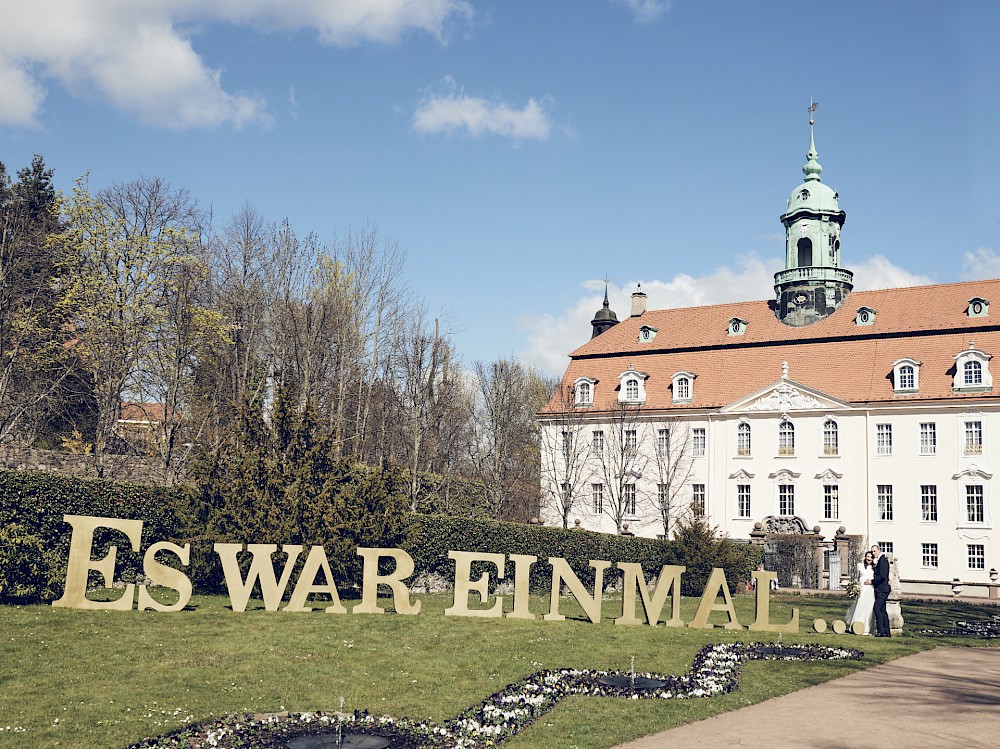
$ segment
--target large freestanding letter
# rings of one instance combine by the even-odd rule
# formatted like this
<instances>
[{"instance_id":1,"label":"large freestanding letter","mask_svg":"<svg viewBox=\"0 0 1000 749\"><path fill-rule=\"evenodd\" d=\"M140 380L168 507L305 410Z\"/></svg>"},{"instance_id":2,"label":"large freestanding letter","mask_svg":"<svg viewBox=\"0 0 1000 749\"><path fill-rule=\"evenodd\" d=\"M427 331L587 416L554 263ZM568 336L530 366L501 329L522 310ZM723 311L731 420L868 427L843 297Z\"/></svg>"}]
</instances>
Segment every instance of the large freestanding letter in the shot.
<instances>
[{"instance_id":1,"label":"large freestanding letter","mask_svg":"<svg viewBox=\"0 0 1000 749\"><path fill-rule=\"evenodd\" d=\"M362 602L353 608L353 613L366 613L379 614L384 613L384 609L378 606L378 584L388 585L393 593L395 611L400 614L419 614L422 601L416 600L411 604L409 599L410 593L403 580L412 574L415 567L412 557L401 549L383 548L359 548L356 553L364 558L362 597ZM396 562L395 570L389 575L378 575L378 566L380 557L392 557Z\"/></svg>"},{"instance_id":2,"label":"large freestanding letter","mask_svg":"<svg viewBox=\"0 0 1000 749\"><path fill-rule=\"evenodd\" d=\"M635 615L635 596L638 589L648 625L655 626L658 622L668 593L672 589L671 619L665 621L663 625L675 627L683 626L680 616L680 593L681 575L687 568L683 566L664 565L657 579L652 598L648 594L645 578L640 564L618 562L616 566L624 572L623 589L622 616L614 621L616 625L637 625L642 623Z\"/></svg>"},{"instance_id":3,"label":"large freestanding letter","mask_svg":"<svg viewBox=\"0 0 1000 749\"><path fill-rule=\"evenodd\" d=\"M771 623L769 616L769 603L770 581L777 578L777 574L772 571L757 570L752 572L756 593L756 614L755 621L747 628L751 631L769 631L783 633L799 633L799 608L793 608L792 618L788 624L780 625Z\"/></svg>"},{"instance_id":4,"label":"large freestanding letter","mask_svg":"<svg viewBox=\"0 0 1000 749\"><path fill-rule=\"evenodd\" d=\"M139 585L138 609L142 611L148 609L166 612L180 611L189 603L192 593L192 583L184 573L174 568L161 564L155 560L155 555L162 550L171 552L177 556L182 565L187 566L190 562L190 544L186 544L182 547L162 540L150 546L144 555L143 572L154 584L172 588L178 592L178 601L173 604L161 604L150 596L145 585Z\"/></svg>"},{"instance_id":5,"label":"large freestanding letter","mask_svg":"<svg viewBox=\"0 0 1000 749\"><path fill-rule=\"evenodd\" d=\"M487 609L468 609L468 599L471 592L478 592L480 603L485 604L489 594L489 573L483 572L476 581L471 581L471 567L473 561L483 561L491 563L496 567L498 580L504 578L505 558L504 554L459 551L449 550L448 557L455 560L456 568L454 583L454 605L445 610L444 615L451 616L486 617L490 618L503 616L503 597L497 596L494 605Z\"/></svg>"},{"instance_id":6,"label":"large freestanding letter","mask_svg":"<svg viewBox=\"0 0 1000 749\"><path fill-rule=\"evenodd\" d=\"M548 560L553 568L550 596L550 611L542 617L545 621L561 621L566 618L559 613L559 595L562 582L565 582L570 591L591 621L599 624L601 620L601 609L603 597L603 573L610 566L610 562L601 560L590 560L589 565L594 568L595 573L594 592L590 597L583 585L566 560L562 558L549 557Z\"/></svg>"},{"instance_id":7,"label":"large freestanding letter","mask_svg":"<svg viewBox=\"0 0 1000 749\"><path fill-rule=\"evenodd\" d=\"M213 548L219 556L223 569L233 612L244 612L255 582L259 580L266 611L276 611L280 604L298 557L303 547L302 545L282 545L282 551L288 555L280 580L276 580L275 572L271 556L278 549L276 544L248 544L246 548L252 555L252 561L245 582L242 576L237 556L244 549L243 544L216 543Z\"/></svg>"},{"instance_id":8,"label":"large freestanding letter","mask_svg":"<svg viewBox=\"0 0 1000 749\"><path fill-rule=\"evenodd\" d=\"M91 609L131 610L135 599L135 584L125 585L124 594L116 600L107 602L95 601L86 598L86 589L90 569L103 574L105 588L113 586L117 552L117 546L111 545L108 553L102 560L91 560L94 531L100 527L113 528L124 533L128 538L134 551L139 551L143 521L137 520L69 515L64 515L64 521L73 526L64 595L51 604L56 607Z\"/></svg>"},{"instance_id":9,"label":"large freestanding letter","mask_svg":"<svg viewBox=\"0 0 1000 749\"><path fill-rule=\"evenodd\" d=\"M741 629L742 627L738 620L729 591L725 576L724 570L720 568L714 568L706 585L695 616L688 626L694 628L706 628L711 629L714 625L708 622L709 615L713 611L722 611L728 614L729 620L724 626L725 629ZM723 596L725 603L719 604L715 603L720 592Z\"/></svg>"}]
</instances>

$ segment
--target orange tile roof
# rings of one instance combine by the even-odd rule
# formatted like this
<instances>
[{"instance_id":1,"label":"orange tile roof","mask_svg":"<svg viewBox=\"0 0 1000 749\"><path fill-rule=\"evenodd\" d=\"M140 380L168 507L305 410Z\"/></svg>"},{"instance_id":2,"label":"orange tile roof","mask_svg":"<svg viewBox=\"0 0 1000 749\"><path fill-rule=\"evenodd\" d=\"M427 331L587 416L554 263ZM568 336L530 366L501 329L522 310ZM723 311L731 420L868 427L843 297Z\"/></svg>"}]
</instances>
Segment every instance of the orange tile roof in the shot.
<instances>
[{"instance_id":1,"label":"orange tile roof","mask_svg":"<svg viewBox=\"0 0 1000 749\"><path fill-rule=\"evenodd\" d=\"M120 421L133 421L138 422L161 423L163 422L165 412L172 413L171 410L161 403L147 402L143 403L137 402L122 402Z\"/></svg>"},{"instance_id":2,"label":"orange tile roof","mask_svg":"<svg viewBox=\"0 0 1000 749\"><path fill-rule=\"evenodd\" d=\"M923 401L945 398L983 398L983 393L953 393L954 356L974 342L976 348L990 355L1000 355L1000 279L850 293L838 311L812 325L793 327L779 322L768 301L744 302L701 307L648 311L640 317L629 318L570 353L571 361L561 383L564 388L583 376L597 379L592 410L613 408L617 400L620 374L631 367L649 374L646 384L646 409L720 408L779 380L782 363L788 361L790 379L848 402ZM907 356L920 362L918 394L898 395L893 393L892 363ZM695 374L692 402L674 405L670 388L672 375L685 370ZM967 313L968 301L975 296L994 301L997 305L986 318L970 318ZM857 310L864 305L878 311L873 326L855 325ZM744 335L728 336L728 322L735 317L748 321ZM639 343L639 328L644 325L659 329L653 341ZM557 413L560 409L555 396L541 413Z\"/></svg>"}]
</instances>

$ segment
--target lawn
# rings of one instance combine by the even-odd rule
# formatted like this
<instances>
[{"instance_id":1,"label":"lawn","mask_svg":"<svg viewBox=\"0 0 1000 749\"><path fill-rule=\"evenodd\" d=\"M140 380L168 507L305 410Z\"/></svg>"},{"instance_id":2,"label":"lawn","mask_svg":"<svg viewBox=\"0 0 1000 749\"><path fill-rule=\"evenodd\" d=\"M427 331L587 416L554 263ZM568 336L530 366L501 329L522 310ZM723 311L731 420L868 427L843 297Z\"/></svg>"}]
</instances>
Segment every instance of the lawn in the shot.
<instances>
[{"instance_id":1,"label":"lawn","mask_svg":"<svg viewBox=\"0 0 1000 749\"><path fill-rule=\"evenodd\" d=\"M188 610L181 613L85 611L38 606L0 606L0 747L59 747L85 749L116 749L190 722L230 713L337 710L342 696L345 709L445 722L504 686L539 670L557 668L628 669L634 656L636 671L684 675L698 650L709 643L772 641L778 636L737 630L614 626L622 602L606 599L602 624L588 623L572 602L565 604L566 622L444 617L451 594L419 595L424 604L420 615L338 615L265 612L253 601L244 614L233 614L225 597L194 597ZM772 621L787 622L792 605L800 607L801 635L782 635L782 641L862 649L864 659L821 662L750 662L744 667L737 692L703 699L634 701L571 696L522 734L504 743L505 749L603 749L643 735L770 698L940 644L999 646L1000 641L950 637L921 630L950 630L955 620L985 620L1000 609L955 602L904 602L905 636L888 640L812 632L814 618L837 619L847 609L844 599L773 595ZM752 622L752 598L742 595L735 600L741 623ZM690 621L698 601L684 599L681 618ZM547 601L532 599L532 611L547 611Z\"/></svg>"}]
</instances>

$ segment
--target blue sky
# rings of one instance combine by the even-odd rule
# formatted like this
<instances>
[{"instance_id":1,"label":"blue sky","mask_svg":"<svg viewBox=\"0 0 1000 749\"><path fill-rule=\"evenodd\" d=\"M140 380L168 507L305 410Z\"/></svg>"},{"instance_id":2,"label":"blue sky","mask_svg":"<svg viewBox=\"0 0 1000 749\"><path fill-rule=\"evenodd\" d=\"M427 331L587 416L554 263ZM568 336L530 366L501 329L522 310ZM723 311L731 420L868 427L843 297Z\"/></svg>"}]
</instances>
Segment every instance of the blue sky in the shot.
<instances>
[{"instance_id":1,"label":"blue sky","mask_svg":"<svg viewBox=\"0 0 1000 749\"><path fill-rule=\"evenodd\" d=\"M1000 2L789 2L447 0L0 0L0 159L13 171L42 153L63 189L88 170L92 187L154 174L189 191L222 222L246 202L272 220L289 219L298 232L329 238L372 222L406 251L409 284L451 331L465 361L514 354L552 374L561 371L567 353L589 338L589 322L610 276L613 309L626 316L629 294L641 281L651 308L767 298L782 256L781 215L788 195L799 182L808 144L807 106L816 98L816 142L825 182L839 191L846 216L842 262L854 271L858 289L1000 276L997 124L1000 120L1000 56L993 36L1000 27Z\"/></svg>"}]
</instances>

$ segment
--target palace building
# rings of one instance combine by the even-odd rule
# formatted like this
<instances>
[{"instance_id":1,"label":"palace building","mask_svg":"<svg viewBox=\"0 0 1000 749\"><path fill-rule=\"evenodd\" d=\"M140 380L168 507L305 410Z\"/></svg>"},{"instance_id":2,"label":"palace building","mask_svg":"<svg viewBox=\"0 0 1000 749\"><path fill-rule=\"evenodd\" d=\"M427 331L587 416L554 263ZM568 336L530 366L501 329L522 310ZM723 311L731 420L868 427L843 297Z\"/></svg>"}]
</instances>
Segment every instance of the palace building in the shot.
<instances>
[{"instance_id":1,"label":"palace building","mask_svg":"<svg viewBox=\"0 0 1000 749\"><path fill-rule=\"evenodd\" d=\"M1000 300L1000 279L855 293L852 272L841 267L841 230L845 221L838 194L823 182L811 132L803 182L791 192L782 220L786 236L785 269L775 274L774 299L681 309L647 310L643 292L633 293L631 315L619 322L606 299L592 322L592 338L573 352L559 390L538 416L542 427L542 488L544 522L607 532L669 537L678 518L698 514L733 539L759 539L774 533L806 535L827 558L825 578L814 581L821 587L837 587L841 574L853 578L855 571L829 565L843 547L836 540L852 536L868 545L877 542L898 559L903 591L995 595L1000 549L992 528L993 455L1000 451L1000 405L992 381L993 354L1000 351L1000 307L990 312L990 300Z\"/></svg>"}]
</instances>

